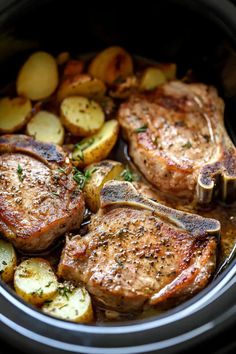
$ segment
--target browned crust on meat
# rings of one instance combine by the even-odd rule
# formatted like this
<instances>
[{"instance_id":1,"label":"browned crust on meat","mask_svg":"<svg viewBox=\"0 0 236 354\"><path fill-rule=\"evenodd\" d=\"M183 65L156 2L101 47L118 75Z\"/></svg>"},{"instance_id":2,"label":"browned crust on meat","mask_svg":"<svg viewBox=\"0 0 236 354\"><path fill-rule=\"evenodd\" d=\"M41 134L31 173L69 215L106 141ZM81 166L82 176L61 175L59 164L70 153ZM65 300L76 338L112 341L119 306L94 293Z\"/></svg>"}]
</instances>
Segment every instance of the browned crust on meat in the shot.
<instances>
[{"instance_id":1,"label":"browned crust on meat","mask_svg":"<svg viewBox=\"0 0 236 354\"><path fill-rule=\"evenodd\" d=\"M40 251L45 249L59 236L72 229L78 229L83 218L84 208L84 201L82 193L73 179L72 171L72 167L66 155L61 148L51 144L46 144L34 141L31 137L7 135L0 137L0 185L1 189L0 198L0 232L14 244L18 248L28 251ZM19 165L22 170L20 177L18 171Z\"/></svg>"}]
</instances>

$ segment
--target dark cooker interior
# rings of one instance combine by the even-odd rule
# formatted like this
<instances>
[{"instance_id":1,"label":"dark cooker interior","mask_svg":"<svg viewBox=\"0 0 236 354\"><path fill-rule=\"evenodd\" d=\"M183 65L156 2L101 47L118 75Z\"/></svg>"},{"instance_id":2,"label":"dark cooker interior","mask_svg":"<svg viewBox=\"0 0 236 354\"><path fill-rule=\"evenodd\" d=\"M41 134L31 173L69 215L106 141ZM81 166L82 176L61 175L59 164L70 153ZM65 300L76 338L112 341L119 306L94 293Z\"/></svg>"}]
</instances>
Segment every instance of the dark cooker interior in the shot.
<instances>
[{"instance_id":1,"label":"dark cooker interior","mask_svg":"<svg viewBox=\"0 0 236 354\"><path fill-rule=\"evenodd\" d=\"M4 87L8 82L14 79L20 65L31 52L36 49L42 49L57 54L62 51L69 51L75 55L83 53L95 52L111 45L119 45L124 47L131 53L159 61L177 63L179 77L183 76L189 69L193 70L194 76L198 80L216 86L226 102L226 125L234 142L234 117L233 112L236 107L236 78L234 88L232 75L236 75L236 53L230 40L221 29L211 18L211 14L202 12L194 2L188 1L165 0L156 2L152 1L138 2L128 6L127 1L121 0L109 4L105 1L85 2L69 0L65 2L59 1L48 1L42 0L19 7L18 11L2 27L1 33L6 33L0 40L0 86Z\"/></svg>"}]
</instances>

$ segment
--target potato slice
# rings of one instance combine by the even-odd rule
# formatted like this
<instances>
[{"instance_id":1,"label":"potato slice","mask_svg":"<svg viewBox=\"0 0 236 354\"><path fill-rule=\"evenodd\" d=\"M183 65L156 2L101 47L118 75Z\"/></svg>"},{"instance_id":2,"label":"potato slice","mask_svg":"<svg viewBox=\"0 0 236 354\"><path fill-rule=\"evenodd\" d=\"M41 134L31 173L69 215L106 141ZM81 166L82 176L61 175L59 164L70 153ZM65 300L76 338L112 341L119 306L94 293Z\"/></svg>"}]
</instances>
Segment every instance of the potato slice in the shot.
<instances>
[{"instance_id":1,"label":"potato slice","mask_svg":"<svg viewBox=\"0 0 236 354\"><path fill-rule=\"evenodd\" d=\"M45 111L40 111L33 117L27 125L27 134L35 138L35 140L36 140L48 143L52 143L60 145L62 145L64 140L64 128L59 118L55 115L49 112Z\"/></svg>"},{"instance_id":2,"label":"potato slice","mask_svg":"<svg viewBox=\"0 0 236 354\"><path fill-rule=\"evenodd\" d=\"M16 269L14 277L14 286L17 294L25 300L30 303L35 305L39 305L43 304L46 300L51 300L57 292L58 283L57 279L48 261L44 259L40 258L29 258L21 263Z\"/></svg>"},{"instance_id":3,"label":"potato slice","mask_svg":"<svg viewBox=\"0 0 236 354\"><path fill-rule=\"evenodd\" d=\"M117 178L121 179L121 174L124 170L124 166L120 162L109 160L103 160L103 161L91 165L86 168L86 170L90 177L87 180L83 189L85 200L87 205L92 212L97 212L100 206L100 192L103 186L107 181L112 180Z\"/></svg>"},{"instance_id":4,"label":"potato slice","mask_svg":"<svg viewBox=\"0 0 236 354\"><path fill-rule=\"evenodd\" d=\"M57 100L60 102L67 97L74 96L81 96L85 97L92 98L100 97L104 95L106 91L106 87L104 83L100 80L92 77L86 74L77 74L75 75L70 75L65 78L62 83L59 87L57 94Z\"/></svg>"},{"instance_id":5,"label":"potato slice","mask_svg":"<svg viewBox=\"0 0 236 354\"><path fill-rule=\"evenodd\" d=\"M64 125L73 135L78 136L89 136L93 134L99 130L102 126L104 122L105 118L104 112L98 103L92 100L82 97L73 96L67 98L62 101L61 108L61 120Z\"/></svg>"},{"instance_id":6,"label":"potato slice","mask_svg":"<svg viewBox=\"0 0 236 354\"><path fill-rule=\"evenodd\" d=\"M50 96L55 90L58 84L58 70L56 61L53 56L45 52L36 52L29 57L20 70L18 76L16 85L17 87L17 93L32 100L38 100L46 98Z\"/></svg>"},{"instance_id":7,"label":"potato slice","mask_svg":"<svg viewBox=\"0 0 236 354\"><path fill-rule=\"evenodd\" d=\"M163 72L159 69L155 67L148 67L144 72L140 80L140 88L143 90L152 90L166 82L166 78Z\"/></svg>"},{"instance_id":8,"label":"potato slice","mask_svg":"<svg viewBox=\"0 0 236 354\"><path fill-rule=\"evenodd\" d=\"M105 82L109 84L113 84L117 79L121 78L123 79L133 74L133 62L131 56L122 48L117 46L113 46L108 48L97 54L90 64L88 70L89 74L96 78L100 79Z\"/></svg>"},{"instance_id":9,"label":"potato slice","mask_svg":"<svg viewBox=\"0 0 236 354\"><path fill-rule=\"evenodd\" d=\"M117 140L119 131L119 123L115 120L108 120L103 126L96 134L88 138L83 139L80 143L76 145L75 149L72 154L72 159L76 160L78 168L82 168L95 162L99 162L107 157L115 144Z\"/></svg>"},{"instance_id":10,"label":"potato slice","mask_svg":"<svg viewBox=\"0 0 236 354\"><path fill-rule=\"evenodd\" d=\"M15 251L13 245L8 242L0 239L0 276L4 282L10 282L13 278L17 260Z\"/></svg>"},{"instance_id":11,"label":"potato slice","mask_svg":"<svg viewBox=\"0 0 236 354\"><path fill-rule=\"evenodd\" d=\"M93 319L93 312L91 299L89 294L85 288L76 288L70 292L66 292L65 295L59 294L49 303L44 304L42 308L43 312L52 316L62 319L70 321L84 323L90 323Z\"/></svg>"},{"instance_id":12,"label":"potato slice","mask_svg":"<svg viewBox=\"0 0 236 354\"><path fill-rule=\"evenodd\" d=\"M70 59L70 53L65 51L66 52L63 52L59 53L56 59L56 61L59 66L62 65L66 64Z\"/></svg>"},{"instance_id":13,"label":"potato slice","mask_svg":"<svg viewBox=\"0 0 236 354\"><path fill-rule=\"evenodd\" d=\"M21 129L27 122L29 118L31 113L32 107L30 100L26 98L20 97L15 98L11 99L6 97L0 100L0 133L12 133L17 131Z\"/></svg>"}]
</instances>

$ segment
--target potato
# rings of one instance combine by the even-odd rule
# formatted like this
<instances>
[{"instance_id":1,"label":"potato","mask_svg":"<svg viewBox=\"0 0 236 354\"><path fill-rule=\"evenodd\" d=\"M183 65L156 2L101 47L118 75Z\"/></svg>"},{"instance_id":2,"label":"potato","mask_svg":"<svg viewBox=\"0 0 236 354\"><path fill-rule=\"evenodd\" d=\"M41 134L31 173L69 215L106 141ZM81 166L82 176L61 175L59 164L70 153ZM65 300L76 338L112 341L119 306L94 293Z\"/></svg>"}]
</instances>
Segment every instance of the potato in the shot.
<instances>
[{"instance_id":1,"label":"potato","mask_svg":"<svg viewBox=\"0 0 236 354\"><path fill-rule=\"evenodd\" d=\"M0 239L0 276L4 282L10 282L13 278L17 260L15 251L12 245L8 242Z\"/></svg>"},{"instance_id":2,"label":"potato","mask_svg":"<svg viewBox=\"0 0 236 354\"><path fill-rule=\"evenodd\" d=\"M84 68L84 62L80 60L69 60L66 65L64 69L63 75L66 76L74 76L82 73L82 72Z\"/></svg>"},{"instance_id":3,"label":"potato","mask_svg":"<svg viewBox=\"0 0 236 354\"><path fill-rule=\"evenodd\" d=\"M69 61L70 60L70 56L69 52L63 52L59 53L56 59L57 64L59 65L63 65Z\"/></svg>"},{"instance_id":4,"label":"potato","mask_svg":"<svg viewBox=\"0 0 236 354\"><path fill-rule=\"evenodd\" d=\"M131 57L123 48L116 46L110 47L97 54L90 64L88 71L90 75L103 81L109 84L113 84L116 80L121 78L123 79L133 74L133 62Z\"/></svg>"},{"instance_id":5,"label":"potato","mask_svg":"<svg viewBox=\"0 0 236 354\"><path fill-rule=\"evenodd\" d=\"M26 98L19 97L11 99L6 97L0 100L0 133L12 133L17 131L21 129L27 122L30 116L31 111L32 107L30 100Z\"/></svg>"},{"instance_id":6,"label":"potato","mask_svg":"<svg viewBox=\"0 0 236 354\"><path fill-rule=\"evenodd\" d=\"M32 100L38 100L46 98L50 96L55 90L58 84L58 70L56 60L49 54L45 52L36 52L30 56L21 68L17 78L16 86L18 95L26 97Z\"/></svg>"},{"instance_id":7,"label":"potato","mask_svg":"<svg viewBox=\"0 0 236 354\"><path fill-rule=\"evenodd\" d=\"M40 111L31 119L27 125L27 127L26 131L28 135L33 136L36 140L48 143L52 143L60 145L62 145L64 140L64 128L59 118L55 115L49 112L45 111Z\"/></svg>"},{"instance_id":8,"label":"potato","mask_svg":"<svg viewBox=\"0 0 236 354\"><path fill-rule=\"evenodd\" d=\"M93 312L91 299L89 294L85 288L76 288L68 293L67 290L63 296L63 294L59 294L49 303L44 304L42 308L43 312L52 316L62 319L70 321L84 323L90 323L93 319Z\"/></svg>"},{"instance_id":9,"label":"potato","mask_svg":"<svg viewBox=\"0 0 236 354\"><path fill-rule=\"evenodd\" d=\"M44 259L40 258L29 258L21 263L16 269L14 277L14 286L17 294L25 300L30 303L35 305L39 305L43 304L46 300L51 300L57 292L58 283L57 279L48 261Z\"/></svg>"},{"instance_id":10,"label":"potato","mask_svg":"<svg viewBox=\"0 0 236 354\"><path fill-rule=\"evenodd\" d=\"M119 127L117 120L108 120L103 126L96 134L88 138L83 139L79 144L77 144L72 154L72 159L77 160L77 167L81 168L93 163L98 162L106 158L112 149L116 142L118 137Z\"/></svg>"},{"instance_id":11,"label":"potato","mask_svg":"<svg viewBox=\"0 0 236 354\"><path fill-rule=\"evenodd\" d=\"M78 75L67 76L59 87L57 94L57 101L60 102L67 97L72 96L81 96L90 98L94 98L99 97L104 95L106 91L106 87L104 83L100 80L92 77L86 74L76 74Z\"/></svg>"},{"instance_id":12,"label":"potato","mask_svg":"<svg viewBox=\"0 0 236 354\"><path fill-rule=\"evenodd\" d=\"M120 178L121 174L124 170L124 166L120 162L109 160L105 160L98 163L93 164L86 168L87 173L89 173L89 177L83 189L85 200L87 205L92 212L97 212L100 206L100 192L104 184L108 181L113 179Z\"/></svg>"},{"instance_id":13,"label":"potato","mask_svg":"<svg viewBox=\"0 0 236 354\"><path fill-rule=\"evenodd\" d=\"M177 67L175 63L159 63L157 67L163 72L167 80L173 80L177 77L176 76Z\"/></svg>"},{"instance_id":14,"label":"potato","mask_svg":"<svg viewBox=\"0 0 236 354\"><path fill-rule=\"evenodd\" d=\"M61 120L64 125L73 135L78 136L89 136L97 132L102 126L104 122L105 118L104 112L98 103L92 100L82 97L73 96L63 99L61 106Z\"/></svg>"},{"instance_id":15,"label":"potato","mask_svg":"<svg viewBox=\"0 0 236 354\"><path fill-rule=\"evenodd\" d=\"M146 69L142 75L140 81L140 88L143 90L152 90L166 82L166 78L164 74L160 69L154 67L150 67Z\"/></svg>"}]
</instances>

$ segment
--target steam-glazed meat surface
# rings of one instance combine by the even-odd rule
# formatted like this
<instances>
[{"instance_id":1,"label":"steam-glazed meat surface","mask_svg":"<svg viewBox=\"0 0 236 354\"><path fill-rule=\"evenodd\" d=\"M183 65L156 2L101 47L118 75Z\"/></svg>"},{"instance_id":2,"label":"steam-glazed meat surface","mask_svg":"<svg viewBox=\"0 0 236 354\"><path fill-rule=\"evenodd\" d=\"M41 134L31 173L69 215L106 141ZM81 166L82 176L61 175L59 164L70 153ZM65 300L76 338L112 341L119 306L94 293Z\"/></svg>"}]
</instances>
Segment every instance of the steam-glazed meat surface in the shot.
<instances>
[{"instance_id":1,"label":"steam-glazed meat surface","mask_svg":"<svg viewBox=\"0 0 236 354\"><path fill-rule=\"evenodd\" d=\"M224 104L217 94L216 89L202 84L187 84L177 81L173 81L163 85L152 92L143 94L134 94L126 103L122 104L119 113L119 121L129 142L129 152L133 160L147 179L160 190L181 197L193 197L196 187L199 172L203 165L216 161L222 157L222 150L221 146L225 132L223 125L223 116Z\"/></svg>"},{"instance_id":2,"label":"steam-glazed meat surface","mask_svg":"<svg viewBox=\"0 0 236 354\"><path fill-rule=\"evenodd\" d=\"M23 135L6 135L0 137L0 176L1 182L0 186L1 190L0 197L0 232L14 244L18 248L28 251L37 251L45 249L59 236L72 229L78 228L83 217L84 209L84 202L82 194L72 176L72 167L68 159L62 149L54 145L37 142L30 138Z\"/></svg>"},{"instance_id":3,"label":"steam-glazed meat surface","mask_svg":"<svg viewBox=\"0 0 236 354\"><path fill-rule=\"evenodd\" d=\"M140 207L123 205L116 202L114 206L108 205L92 218L88 233L83 237L77 236L67 241L59 267L59 274L65 279L83 283L96 300L104 306L122 312L128 312L142 309L144 304L162 307L168 307L180 302L192 296L206 286L215 269L217 240L213 235L193 235L188 231L179 229L155 215L154 211L143 209L137 198ZM110 191L114 190L112 184ZM118 188L123 189L121 184Z\"/></svg>"}]
</instances>

